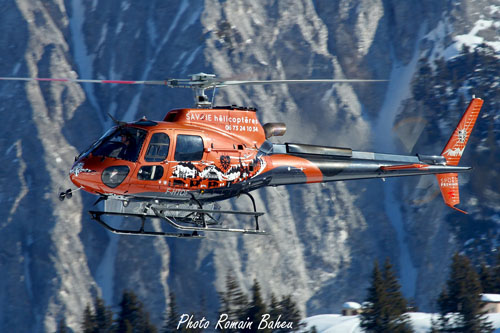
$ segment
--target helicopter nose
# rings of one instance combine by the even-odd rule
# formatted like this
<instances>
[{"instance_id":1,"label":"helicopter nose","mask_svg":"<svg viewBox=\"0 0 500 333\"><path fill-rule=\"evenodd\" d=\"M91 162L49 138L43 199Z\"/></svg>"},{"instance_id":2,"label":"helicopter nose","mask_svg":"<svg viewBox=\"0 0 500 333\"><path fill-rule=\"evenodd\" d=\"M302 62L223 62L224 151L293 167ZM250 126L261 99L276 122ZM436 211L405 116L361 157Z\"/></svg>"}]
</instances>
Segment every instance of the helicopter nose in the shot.
<instances>
[{"instance_id":1,"label":"helicopter nose","mask_svg":"<svg viewBox=\"0 0 500 333\"><path fill-rule=\"evenodd\" d=\"M96 170L89 167L85 161L79 160L74 164L69 173L69 177L73 184L78 187L90 191L94 190L95 185L99 178L99 174Z\"/></svg>"}]
</instances>

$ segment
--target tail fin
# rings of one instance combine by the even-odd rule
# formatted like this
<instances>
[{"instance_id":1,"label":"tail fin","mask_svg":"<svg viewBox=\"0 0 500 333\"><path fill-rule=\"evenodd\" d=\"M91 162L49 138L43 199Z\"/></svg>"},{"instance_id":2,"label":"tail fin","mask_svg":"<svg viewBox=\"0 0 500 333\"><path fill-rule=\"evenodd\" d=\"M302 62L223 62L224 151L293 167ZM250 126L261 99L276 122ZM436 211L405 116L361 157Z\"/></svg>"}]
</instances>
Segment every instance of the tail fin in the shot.
<instances>
[{"instance_id":1,"label":"tail fin","mask_svg":"<svg viewBox=\"0 0 500 333\"><path fill-rule=\"evenodd\" d=\"M473 98L441 154L446 160L446 164L455 166L458 165L460 159L463 153L477 118L483 104L483 100L479 98ZM436 175L441 192L446 205L463 213L467 213L455 207L460 201L459 196L458 177L458 173L446 173Z\"/></svg>"}]
</instances>

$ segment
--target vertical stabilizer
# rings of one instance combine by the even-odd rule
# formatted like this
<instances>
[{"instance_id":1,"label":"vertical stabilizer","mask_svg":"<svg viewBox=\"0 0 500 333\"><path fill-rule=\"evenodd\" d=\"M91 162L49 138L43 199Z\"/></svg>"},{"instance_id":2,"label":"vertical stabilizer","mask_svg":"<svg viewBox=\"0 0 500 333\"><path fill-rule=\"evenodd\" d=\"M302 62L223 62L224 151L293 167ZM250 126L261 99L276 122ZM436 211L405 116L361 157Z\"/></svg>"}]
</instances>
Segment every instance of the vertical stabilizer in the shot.
<instances>
[{"instance_id":1,"label":"vertical stabilizer","mask_svg":"<svg viewBox=\"0 0 500 333\"><path fill-rule=\"evenodd\" d=\"M458 165L460 159L463 153L479 113L483 104L483 100L479 98L473 98L469 105L442 152L441 155L445 157L448 165Z\"/></svg>"},{"instance_id":2,"label":"vertical stabilizer","mask_svg":"<svg viewBox=\"0 0 500 333\"><path fill-rule=\"evenodd\" d=\"M442 152L441 155L445 157L447 165L457 166L459 162L483 104L483 100L479 98L473 98ZM445 174L438 174L436 175L441 192L446 205L463 213L467 213L466 212L455 207L460 201L459 194L458 177L458 173L447 173Z\"/></svg>"}]
</instances>

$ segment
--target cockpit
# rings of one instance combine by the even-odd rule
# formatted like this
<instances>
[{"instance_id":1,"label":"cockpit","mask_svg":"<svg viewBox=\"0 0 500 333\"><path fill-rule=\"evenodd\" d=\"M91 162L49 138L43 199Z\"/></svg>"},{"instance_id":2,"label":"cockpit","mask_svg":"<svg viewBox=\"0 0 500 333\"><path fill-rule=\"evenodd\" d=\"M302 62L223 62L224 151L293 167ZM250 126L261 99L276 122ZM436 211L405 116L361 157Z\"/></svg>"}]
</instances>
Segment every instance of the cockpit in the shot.
<instances>
[{"instance_id":1,"label":"cockpit","mask_svg":"<svg viewBox=\"0 0 500 333\"><path fill-rule=\"evenodd\" d=\"M169 172L179 172L189 167L176 169L176 164L203 160L205 149L203 137L194 133L184 130L175 130L160 128L144 129L148 124L141 124L139 128L129 124L112 127L77 158L70 172L71 179L75 185L89 189L94 188L96 193L102 192L101 183L110 188L116 188L122 184L128 176L132 175L132 182L136 180L141 181L142 186L147 186L146 181L156 184ZM175 145L174 150L170 145Z\"/></svg>"},{"instance_id":2,"label":"cockpit","mask_svg":"<svg viewBox=\"0 0 500 333\"><path fill-rule=\"evenodd\" d=\"M140 152L147 134L145 130L133 127L115 127L110 130L90 147L83 155L87 155L91 152L93 156L107 157L125 160L133 162L137 161Z\"/></svg>"}]
</instances>

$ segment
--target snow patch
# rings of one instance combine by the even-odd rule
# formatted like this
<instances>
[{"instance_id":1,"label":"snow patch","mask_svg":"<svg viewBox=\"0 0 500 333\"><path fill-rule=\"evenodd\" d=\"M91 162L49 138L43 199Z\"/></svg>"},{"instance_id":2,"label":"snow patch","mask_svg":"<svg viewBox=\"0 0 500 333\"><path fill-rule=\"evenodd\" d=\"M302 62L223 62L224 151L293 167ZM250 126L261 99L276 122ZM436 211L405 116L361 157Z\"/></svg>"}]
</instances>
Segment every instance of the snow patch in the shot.
<instances>
[{"instance_id":1,"label":"snow patch","mask_svg":"<svg viewBox=\"0 0 500 333\"><path fill-rule=\"evenodd\" d=\"M444 58L447 59L453 58L459 54L464 46L468 46L472 49L476 48L480 44L484 43L494 48L495 52L500 52L500 41L488 41L483 37L478 36L478 33L483 30L490 29L488 28L494 27L498 29L500 22L496 22L489 20L480 19L476 22L474 26L468 34L457 35L452 39L456 42L446 48L444 52ZM495 38L498 40L498 37Z\"/></svg>"},{"instance_id":2,"label":"snow patch","mask_svg":"<svg viewBox=\"0 0 500 333\"><path fill-rule=\"evenodd\" d=\"M21 66L21 63L19 62L15 64L12 71L12 74L15 75L17 74Z\"/></svg>"},{"instance_id":3,"label":"snow patch","mask_svg":"<svg viewBox=\"0 0 500 333\"><path fill-rule=\"evenodd\" d=\"M361 305L359 303L355 302L345 302L342 307L344 309L350 309L357 310L361 308Z\"/></svg>"},{"instance_id":4,"label":"snow patch","mask_svg":"<svg viewBox=\"0 0 500 333\"><path fill-rule=\"evenodd\" d=\"M500 303L500 294L482 294L481 299L481 301L485 302L496 303Z\"/></svg>"},{"instance_id":5,"label":"snow patch","mask_svg":"<svg viewBox=\"0 0 500 333\"><path fill-rule=\"evenodd\" d=\"M188 1L182 1L180 4L178 11L169 28L169 29L162 42L162 44L166 43L169 40L170 36L175 28L176 28L179 21L182 16L188 7L189 3Z\"/></svg>"},{"instance_id":6,"label":"snow patch","mask_svg":"<svg viewBox=\"0 0 500 333\"><path fill-rule=\"evenodd\" d=\"M360 316L342 316L338 314L326 314L324 315L319 315L306 318L301 322L307 325L302 332L306 332L314 326L319 333L343 333L347 332L356 333L362 333L363 331L360 326ZM429 313L411 312L409 315L410 322L415 332L416 333L425 333L430 332L432 325L431 319L437 320L438 314ZM490 314L487 314L487 320L490 321L495 329L494 333L500 333L500 313L494 313Z\"/></svg>"},{"instance_id":7,"label":"snow patch","mask_svg":"<svg viewBox=\"0 0 500 333\"><path fill-rule=\"evenodd\" d=\"M187 20L184 21L184 25L182 29L182 33L183 32L188 28L196 23L200 17L203 9L205 9L201 6L198 6L196 11L193 11Z\"/></svg>"},{"instance_id":8,"label":"snow patch","mask_svg":"<svg viewBox=\"0 0 500 333\"><path fill-rule=\"evenodd\" d=\"M104 42L105 42L107 33L107 24L104 24L101 30L101 33L99 41L98 41L96 49L100 49Z\"/></svg>"},{"instance_id":9,"label":"snow patch","mask_svg":"<svg viewBox=\"0 0 500 333\"><path fill-rule=\"evenodd\" d=\"M120 5L120 9L123 11L127 11L130 7L131 3L127 1L122 1Z\"/></svg>"},{"instance_id":10,"label":"snow patch","mask_svg":"<svg viewBox=\"0 0 500 333\"><path fill-rule=\"evenodd\" d=\"M453 30L447 19L443 19L438 23L437 27L432 30L423 37L429 41L433 44L432 51L429 57L429 64L433 65L435 60L443 57L445 52L444 41L447 35L451 34Z\"/></svg>"},{"instance_id":11,"label":"snow patch","mask_svg":"<svg viewBox=\"0 0 500 333\"><path fill-rule=\"evenodd\" d=\"M120 21L117 26L115 32L115 34L118 34L116 35L120 34L123 28L124 24L122 21Z\"/></svg>"},{"instance_id":12,"label":"snow patch","mask_svg":"<svg viewBox=\"0 0 500 333\"><path fill-rule=\"evenodd\" d=\"M453 29L447 18L443 18L434 29L425 35L425 39L431 42L433 45L432 51L429 57L429 64L433 64L436 59L442 58L448 60L459 55L463 47L467 46L473 49L479 45L484 43L492 47L496 52L500 52L500 38L498 32L495 35L495 40L487 40L483 37L477 36L481 31L492 28L499 30L500 26L500 21L480 19L476 21L469 33L454 36L451 45L445 46L446 37L452 35ZM493 13L497 12L500 8L500 6L490 6L490 11Z\"/></svg>"},{"instance_id":13,"label":"snow patch","mask_svg":"<svg viewBox=\"0 0 500 333\"><path fill-rule=\"evenodd\" d=\"M187 54L187 52L185 51L183 51L176 62L174 64L172 67L173 68L177 68L177 67L184 59Z\"/></svg>"},{"instance_id":14,"label":"snow patch","mask_svg":"<svg viewBox=\"0 0 500 333\"><path fill-rule=\"evenodd\" d=\"M194 50L186 60L183 66L183 67L182 71L185 72L189 67L202 48L203 46L204 45L200 45Z\"/></svg>"}]
</instances>

